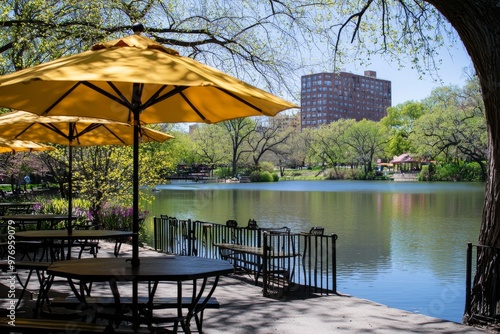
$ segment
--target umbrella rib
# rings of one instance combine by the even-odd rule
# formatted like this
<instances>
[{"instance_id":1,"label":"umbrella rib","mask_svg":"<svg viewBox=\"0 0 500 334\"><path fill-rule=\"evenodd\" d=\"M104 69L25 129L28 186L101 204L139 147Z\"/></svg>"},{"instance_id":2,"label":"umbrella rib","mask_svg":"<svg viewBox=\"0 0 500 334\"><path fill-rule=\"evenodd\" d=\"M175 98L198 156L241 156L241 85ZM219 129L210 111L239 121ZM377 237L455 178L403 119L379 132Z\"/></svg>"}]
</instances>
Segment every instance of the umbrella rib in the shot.
<instances>
[{"instance_id":1,"label":"umbrella rib","mask_svg":"<svg viewBox=\"0 0 500 334\"><path fill-rule=\"evenodd\" d=\"M132 108L132 106L122 93L110 82L108 82L108 83L113 90L118 94L120 98L117 97L113 95L99 87L87 81L83 81L82 84L109 98L113 100L130 109Z\"/></svg>"},{"instance_id":2,"label":"umbrella rib","mask_svg":"<svg viewBox=\"0 0 500 334\"><path fill-rule=\"evenodd\" d=\"M189 105L196 114L205 122L206 118L191 102L182 92L188 88L188 86L175 86L175 88L167 93L161 96L158 95L168 86L164 85L145 103L143 104L142 108L145 109L153 105L169 98L177 94L179 94Z\"/></svg>"},{"instance_id":3,"label":"umbrella rib","mask_svg":"<svg viewBox=\"0 0 500 334\"><path fill-rule=\"evenodd\" d=\"M113 131L107 126L106 125L102 125L102 127L103 127L110 133L118 140L123 144L126 145L128 144L123 140Z\"/></svg>"},{"instance_id":4,"label":"umbrella rib","mask_svg":"<svg viewBox=\"0 0 500 334\"><path fill-rule=\"evenodd\" d=\"M63 137L69 140L68 134L67 136L63 131L62 131L54 125L53 124L39 123L41 126L45 127L50 130ZM27 127L26 130L28 129Z\"/></svg>"},{"instance_id":5,"label":"umbrella rib","mask_svg":"<svg viewBox=\"0 0 500 334\"><path fill-rule=\"evenodd\" d=\"M151 106L155 104L163 101L175 95L180 93L184 90L188 88L188 86L177 86L172 90L161 96L158 95L168 86L163 86L145 103L142 106L143 109L146 109Z\"/></svg>"},{"instance_id":6,"label":"umbrella rib","mask_svg":"<svg viewBox=\"0 0 500 334\"><path fill-rule=\"evenodd\" d=\"M14 139L19 139L20 135L21 136L35 124L30 124L27 126L14 137Z\"/></svg>"},{"instance_id":7,"label":"umbrella rib","mask_svg":"<svg viewBox=\"0 0 500 334\"><path fill-rule=\"evenodd\" d=\"M56 106L64 99L81 84L78 82L73 86L60 97L42 113L42 115L46 115Z\"/></svg>"},{"instance_id":8,"label":"umbrella rib","mask_svg":"<svg viewBox=\"0 0 500 334\"><path fill-rule=\"evenodd\" d=\"M186 101L196 114L204 121L206 120L206 118L191 102L185 95L182 91L178 94L180 94L182 98Z\"/></svg>"},{"instance_id":9,"label":"umbrella rib","mask_svg":"<svg viewBox=\"0 0 500 334\"><path fill-rule=\"evenodd\" d=\"M76 138L80 137L90 132L95 130L101 126L103 125L101 124L95 123L91 123L84 129L78 133L75 137Z\"/></svg>"},{"instance_id":10,"label":"umbrella rib","mask_svg":"<svg viewBox=\"0 0 500 334\"><path fill-rule=\"evenodd\" d=\"M231 92L227 90L220 87L215 86L214 88L218 89L230 96L246 105L263 114L266 115L262 110L263 109L259 108L256 106L243 99Z\"/></svg>"},{"instance_id":11,"label":"umbrella rib","mask_svg":"<svg viewBox=\"0 0 500 334\"><path fill-rule=\"evenodd\" d=\"M143 108L147 108L152 105L158 102L160 102L164 99L156 101L161 92L167 88L169 86L165 85L164 85L158 89L143 105ZM167 98L171 96L166 97Z\"/></svg>"}]
</instances>

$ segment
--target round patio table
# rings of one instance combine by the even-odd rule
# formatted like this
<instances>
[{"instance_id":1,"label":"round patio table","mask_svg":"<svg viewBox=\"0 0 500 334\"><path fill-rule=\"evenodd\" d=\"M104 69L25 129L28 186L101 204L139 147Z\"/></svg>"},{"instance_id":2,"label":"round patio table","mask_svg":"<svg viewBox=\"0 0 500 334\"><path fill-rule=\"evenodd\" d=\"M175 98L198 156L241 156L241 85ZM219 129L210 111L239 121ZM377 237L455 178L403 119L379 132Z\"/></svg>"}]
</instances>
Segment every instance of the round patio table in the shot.
<instances>
[{"instance_id":1,"label":"round patio table","mask_svg":"<svg viewBox=\"0 0 500 334\"><path fill-rule=\"evenodd\" d=\"M198 325L197 313L203 312L208 301L212 296L216 288L220 276L229 274L234 272L234 268L229 262L215 259L187 256L173 256L150 257L141 258L139 266L132 266L131 259L121 258L95 258L55 262L47 270L49 278L39 294L43 298L50 288L52 280L57 276L67 278L73 291L78 299L85 304L89 294L88 286L95 282L108 282L116 304L114 320L116 324L125 318L121 308L122 300L117 286L124 283L133 283L132 302L132 309L133 313L131 318L134 323L154 323L153 307L157 288L159 282L177 282L176 293L176 303L177 315L175 319L175 327L180 323L185 333L191 333L189 324L194 315ZM148 282L148 302L139 306L146 312L141 312L142 319L137 315L138 309L138 295L137 282ZM187 308L187 313L183 315L183 309L187 307L183 301L183 289L181 284L185 281L189 281L192 290L190 295L191 301ZM214 278L209 283L209 278ZM75 284L76 279L79 283Z\"/></svg>"}]
</instances>

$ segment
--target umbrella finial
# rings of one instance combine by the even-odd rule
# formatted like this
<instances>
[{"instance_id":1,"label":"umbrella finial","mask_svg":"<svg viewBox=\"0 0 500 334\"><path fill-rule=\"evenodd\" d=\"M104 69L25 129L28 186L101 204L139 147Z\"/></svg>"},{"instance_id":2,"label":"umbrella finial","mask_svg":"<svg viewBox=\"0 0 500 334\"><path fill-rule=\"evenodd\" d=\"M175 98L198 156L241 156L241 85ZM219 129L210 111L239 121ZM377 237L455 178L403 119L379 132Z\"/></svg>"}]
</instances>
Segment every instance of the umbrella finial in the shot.
<instances>
[{"instance_id":1,"label":"umbrella finial","mask_svg":"<svg viewBox=\"0 0 500 334\"><path fill-rule=\"evenodd\" d=\"M144 25L142 23L138 23L138 22L133 24L132 29L135 34L141 34L144 30Z\"/></svg>"}]
</instances>

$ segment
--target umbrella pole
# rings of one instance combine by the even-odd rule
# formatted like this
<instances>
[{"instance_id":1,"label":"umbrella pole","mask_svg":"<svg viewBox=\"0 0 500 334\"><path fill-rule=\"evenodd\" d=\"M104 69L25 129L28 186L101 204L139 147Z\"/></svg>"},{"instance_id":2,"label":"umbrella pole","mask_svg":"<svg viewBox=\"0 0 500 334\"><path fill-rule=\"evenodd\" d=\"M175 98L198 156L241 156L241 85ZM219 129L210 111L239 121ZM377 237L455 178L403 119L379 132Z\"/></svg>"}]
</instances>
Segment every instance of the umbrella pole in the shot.
<instances>
[{"instance_id":1,"label":"umbrella pole","mask_svg":"<svg viewBox=\"0 0 500 334\"><path fill-rule=\"evenodd\" d=\"M71 142L70 141L69 150L69 162L68 166L69 171L68 182L68 222L67 229L69 234L73 233L72 232L72 169L73 155ZM68 240L68 247L67 260L71 259L71 245L72 241Z\"/></svg>"},{"instance_id":2,"label":"umbrella pole","mask_svg":"<svg viewBox=\"0 0 500 334\"><path fill-rule=\"evenodd\" d=\"M134 134L133 157L133 217L132 254L132 258L131 262L132 268L138 268L140 264L138 251L139 235L139 153L140 111L137 107L133 110L134 120ZM134 278L132 286L132 316L134 320L134 324L137 325L136 321L138 314L138 282ZM134 84L133 99L133 105L137 106L140 105L140 90L138 84Z\"/></svg>"},{"instance_id":3,"label":"umbrella pole","mask_svg":"<svg viewBox=\"0 0 500 334\"><path fill-rule=\"evenodd\" d=\"M134 135L133 158L133 228L132 243L133 247L132 252L132 267L138 267L140 263L138 250L139 238L139 133L140 129L139 122L139 112L134 110Z\"/></svg>"}]
</instances>

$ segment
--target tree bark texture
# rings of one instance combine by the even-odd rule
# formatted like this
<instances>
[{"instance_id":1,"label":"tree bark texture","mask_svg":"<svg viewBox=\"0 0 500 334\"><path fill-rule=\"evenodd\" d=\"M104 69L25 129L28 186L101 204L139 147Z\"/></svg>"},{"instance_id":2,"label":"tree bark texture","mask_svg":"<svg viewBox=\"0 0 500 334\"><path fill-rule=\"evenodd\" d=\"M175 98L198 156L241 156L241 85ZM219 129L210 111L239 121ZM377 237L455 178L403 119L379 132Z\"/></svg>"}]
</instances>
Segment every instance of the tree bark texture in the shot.
<instances>
[{"instance_id":1,"label":"tree bark texture","mask_svg":"<svg viewBox=\"0 0 500 334\"><path fill-rule=\"evenodd\" d=\"M488 131L488 151L487 164L488 168L485 189L485 200L478 244L491 247L500 247L500 223L499 219L500 205L500 1L489 0L485 1L457 0L452 1L444 0L428 0L427 2L437 8L449 21L456 30L472 60L481 85ZM471 314L464 314L464 322L472 324L478 320L487 318L486 322L500 313L500 271L498 258L500 254L491 248L478 248L476 270L476 275L473 283L471 301Z\"/></svg>"}]
</instances>

